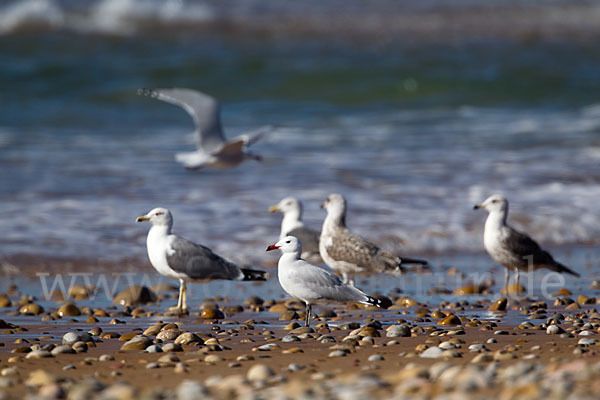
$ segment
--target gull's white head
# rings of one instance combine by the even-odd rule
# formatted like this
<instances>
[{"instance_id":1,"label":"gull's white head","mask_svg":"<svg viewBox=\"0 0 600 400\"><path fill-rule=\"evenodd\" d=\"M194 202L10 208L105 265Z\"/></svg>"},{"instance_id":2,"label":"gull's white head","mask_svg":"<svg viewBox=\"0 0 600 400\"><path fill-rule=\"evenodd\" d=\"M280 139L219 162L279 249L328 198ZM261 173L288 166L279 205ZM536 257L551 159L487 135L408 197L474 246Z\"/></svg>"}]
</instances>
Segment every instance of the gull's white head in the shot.
<instances>
[{"instance_id":1,"label":"gull's white head","mask_svg":"<svg viewBox=\"0 0 600 400\"><path fill-rule=\"evenodd\" d=\"M171 227L173 222L173 218L171 213L168 209L159 207L152 210L145 215L136 218L136 222L148 221L154 226L167 226Z\"/></svg>"},{"instance_id":2,"label":"gull's white head","mask_svg":"<svg viewBox=\"0 0 600 400\"><path fill-rule=\"evenodd\" d=\"M277 204L269 207L269 212L282 212L284 215L290 213L296 213L300 215L302 211L302 206L300 202L296 198L292 197L287 197L283 199Z\"/></svg>"},{"instance_id":3,"label":"gull's white head","mask_svg":"<svg viewBox=\"0 0 600 400\"><path fill-rule=\"evenodd\" d=\"M276 243L267 247L266 251L270 251L274 250L279 249L284 253L290 253L297 254L299 257L302 252L302 245L299 239L293 236L286 236L280 240Z\"/></svg>"},{"instance_id":4,"label":"gull's white head","mask_svg":"<svg viewBox=\"0 0 600 400\"><path fill-rule=\"evenodd\" d=\"M474 206L474 209L480 209L482 208L488 211L489 213L496 212L506 213L508 210L508 202L506 198L499 194L494 194L486 199L485 201L480 204Z\"/></svg>"},{"instance_id":5,"label":"gull's white head","mask_svg":"<svg viewBox=\"0 0 600 400\"><path fill-rule=\"evenodd\" d=\"M338 194L330 194L325 202L320 207L326 209L329 215L336 217L344 217L346 210L346 200L342 195Z\"/></svg>"}]
</instances>

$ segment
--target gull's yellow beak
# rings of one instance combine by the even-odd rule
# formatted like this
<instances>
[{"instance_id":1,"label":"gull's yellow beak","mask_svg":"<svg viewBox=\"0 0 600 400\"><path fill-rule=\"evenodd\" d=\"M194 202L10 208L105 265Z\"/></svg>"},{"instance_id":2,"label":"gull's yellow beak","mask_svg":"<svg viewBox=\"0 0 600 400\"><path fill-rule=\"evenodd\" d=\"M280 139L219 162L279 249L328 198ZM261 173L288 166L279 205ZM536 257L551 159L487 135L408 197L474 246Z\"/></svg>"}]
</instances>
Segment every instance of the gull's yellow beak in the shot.
<instances>
[{"instance_id":1,"label":"gull's yellow beak","mask_svg":"<svg viewBox=\"0 0 600 400\"><path fill-rule=\"evenodd\" d=\"M273 205L269 207L269 212L273 213L276 212L280 211L280 209L279 205Z\"/></svg>"},{"instance_id":2,"label":"gull's yellow beak","mask_svg":"<svg viewBox=\"0 0 600 400\"><path fill-rule=\"evenodd\" d=\"M150 218L145 215L141 216L140 216L136 218L136 222L139 222L148 221Z\"/></svg>"}]
</instances>

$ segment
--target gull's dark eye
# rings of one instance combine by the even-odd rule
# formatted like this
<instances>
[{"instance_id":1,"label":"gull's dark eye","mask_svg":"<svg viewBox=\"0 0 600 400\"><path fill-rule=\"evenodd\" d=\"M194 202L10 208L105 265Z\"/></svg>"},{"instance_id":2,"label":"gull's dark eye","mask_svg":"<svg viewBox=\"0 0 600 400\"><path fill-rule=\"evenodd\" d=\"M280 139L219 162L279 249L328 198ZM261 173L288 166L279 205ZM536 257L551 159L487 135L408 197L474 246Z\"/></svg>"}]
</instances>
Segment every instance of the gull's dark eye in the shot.
<instances>
[{"instance_id":1,"label":"gull's dark eye","mask_svg":"<svg viewBox=\"0 0 600 400\"><path fill-rule=\"evenodd\" d=\"M154 215L159 216L165 214L162 212L158 212Z\"/></svg>"},{"instance_id":2,"label":"gull's dark eye","mask_svg":"<svg viewBox=\"0 0 600 400\"><path fill-rule=\"evenodd\" d=\"M285 242L288 243L288 244L292 242L289 240Z\"/></svg>"}]
</instances>

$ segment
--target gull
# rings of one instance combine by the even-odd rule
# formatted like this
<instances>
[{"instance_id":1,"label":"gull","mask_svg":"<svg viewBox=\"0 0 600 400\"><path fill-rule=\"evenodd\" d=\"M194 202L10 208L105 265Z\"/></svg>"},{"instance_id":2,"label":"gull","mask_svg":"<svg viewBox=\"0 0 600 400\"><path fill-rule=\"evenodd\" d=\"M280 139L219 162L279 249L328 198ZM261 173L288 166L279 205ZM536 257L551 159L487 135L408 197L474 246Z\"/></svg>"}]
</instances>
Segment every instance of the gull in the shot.
<instances>
[{"instance_id":1,"label":"gull","mask_svg":"<svg viewBox=\"0 0 600 400\"><path fill-rule=\"evenodd\" d=\"M519 284L519 271L528 271L529 265L534 270L545 268L560 273L565 272L579 277L579 274L558 262L547 252L540 247L536 242L527 235L516 230L506 223L509 205L507 199L497 193L488 198L482 203L474 206L474 209L486 209L489 214L485 223L484 234L484 246L489 255L497 262L506 268L505 273L505 288L508 295L509 270L514 269L516 273L516 288Z\"/></svg>"},{"instance_id":2,"label":"gull","mask_svg":"<svg viewBox=\"0 0 600 400\"><path fill-rule=\"evenodd\" d=\"M327 209L327 215L324 221L319 242L320 255L329 267L342 274L344 282L354 285L353 275L358 274L379 273L384 272L398 274L402 273L402 264L416 264L427 265L427 260L413 259L392 255L382 250L377 246L351 232L346 226L346 201L341 194L331 194L321 207Z\"/></svg>"},{"instance_id":3,"label":"gull","mask_svg":"<svg viewBox=\"0 0 600 400\"><path fill-rule=\"evenodd\" d=\"M282 212L283 214L279 239L289 236L295 236L301 241L303 250L302 257L312 262L319 263L323 262L319 253L319 240L320 232L309 228L305 226L302 220L303 207L300 201L293 197L286 197L277 204L269 207L269 212Z\"/></svg>"},{"instance_id":4,"label":"gull","mask_svg":"<svg viewBox=\"0 0 600 400\"><path fill-rule=\"evenodd\" d=\"M235 167L247 159L262 160L260 156L251 153L246 149L259 140L271 128L265 127L251 131L226 141L222 127L220 115L220 105L216 99L204 93L195 90L182 88L174 88L170 89L138 89L139 94L158 99L182 107L193 119L196 127L195 134L197 150L193 152L179 153L174 157L188 169L197 169L202 167L225 168Z\"/></svg>"},{"instance_id":5,"label":"gull","mask_svg":"<svg viewBox=\"0 0 600 400\"><path fill-rule=\"evenodd\" d=\"M367 295L357 288L344 283L334 274L310 263L301 258L302 245L299 239L293 236L287 236L277 242L267 247L266 251L280 249L282 253L278 263L278 278L281 286L288 294L303 301L306 305L306 314L305 325L309 327L312 304L321 300L331 300L345 302L350 301L370 305L381 306L381 301Z\"/></svg>"},{"instance_id":6,"label":"gull","mask_svg":"<svg viewBox=\"0 0 600 400\"><path fill-rule=\"evenodd\" d=\"M170 313L183 314L187 313L187 301L186 282L193 281L225 280L246 281L263 281L268 279L268 274L263 271L241 268L232 262L221 257L205 246L194 243L172 233L173 218L171 212L165 208L155 208L146 214L137 218L137 222L148 221L152 224L147 236L147 252L152 265L161 275L181 281L177 306L169 309Z\"/></svg>"}]
</instances>

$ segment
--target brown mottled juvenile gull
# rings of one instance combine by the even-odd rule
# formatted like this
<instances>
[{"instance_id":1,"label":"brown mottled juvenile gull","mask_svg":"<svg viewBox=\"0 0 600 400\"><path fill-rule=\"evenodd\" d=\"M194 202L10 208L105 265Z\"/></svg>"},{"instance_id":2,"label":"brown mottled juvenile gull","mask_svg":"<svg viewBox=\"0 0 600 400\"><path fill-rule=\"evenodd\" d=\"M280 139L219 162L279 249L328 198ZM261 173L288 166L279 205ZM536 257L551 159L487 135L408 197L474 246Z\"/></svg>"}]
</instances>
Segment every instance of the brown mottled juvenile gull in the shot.
<instances>
[{"instance_id":1,"label":"brown mottled juvenile gull","mask_svg":"<svg viewBox=\"0 0 600 400\"><path fill-rule=\"evenodd\" d=\"M342 274L344 281L354 285L353 275L358 274L380 273L384 272L397 274L402 273L402 264L416 264L427 265L427 260L411 259L390 254L382 250L377 246L351 232L346 226L346 200L340 194L331 194L321 206L328 211L322 228L319 245L321 256L328 266Z\"/></svg>"},{"instance_id":2,"label":"brown mottled juvenile gull","mask_svg":"<svg viewBox=\"0 0 600 400\"><path fill-rule=\"evenodd\" d=\"M298 238L291 236L286 236L274 244L267 247L266 251L281 249L282 255L278 263L278 277L280 284L285 291L292 296L302 300L306 305L306 315L305 324L309 327L312 304L320 300L347 301L379 306L381 305L381 301L367 295L360 290L344 283L334 274L317 266L313 265L301 258L302 245Z\"/></svg>"},{"instance_id":3,"label":"brown mottled juvenile gull","mask_svg":"<svg viewBox=\"0 0 600 400\"><path fill-rule=\"evenodd\" d=\"M509 270L514 269L516 273L515 287L519 285L519 271L529 271L530 265L533 270L544 268L557 272L566 273L579 277L579 274L558 262L547 252L540 247L536 242L527 235L516 230L506 223L509 205L507 200L499 194L495 194L486 199L483 203L474 206L474 209L484 208L489 214L485 223L484 234L484 247L492 258L506 268L505 273L505 287L508 295Z\"/></svg>"},{"instance_id":4,"label":"brown mottled juvenile gull","mask_svg":"<svg viewBox=\"0 0 600 400\"><path fill-rule=\"evenodd\" d=\"M181 314L187 313L187 301L186 282L193 281L228 280L245 281L264 280L268 279L268 274L263 271L241 268L232 262L221 257L207 247L192 242L171 233L173 218L171 212L164 208L155 208L146 214L137 218L136 222L148 221L152 224L147 237L147 251L151 264L160 274L180 281L180 292L177 306L169 309L170 312Z\"/></svg>"},{"instance_id":5,"label":"brown mottled juvenile gull","mask_svg":"<svg viewBox=\"0 0 600 400\"><path fill-rule=\"evenodd\" d=\"M248 132L228 141L225 138L222 127L220 113L220 105L216 99L202 92L190 89L180 88L170 89L140 89L138 93L182 107L193 119L196 127L195 131L197 150L193 152L181 153L176 154L176 160L189 169L195 169L207 166L215 168L233 168L248 158L261 161L261 157L247 151L248 147L260 139L270 128L264 127L252 132Z\"/></svg>"},{"instance_id":6,"label":"brown mottled juvenile gull","mask_svg":"<svg viewBox=\"0 0 600 400\"><path fill-rule=\"evenodd\" d=\"M319 240L320 232L306 227L302 219L302 214L303 210L302 203L294 197L286 197L277 204L273 205L269 208L269 212L282 212L283 216L281 224L280 239L286 236L293 236L298 238L302 244L302 257L314 263L321 263L322 261L319 251Z\"/></svg>"}]
</instances>

